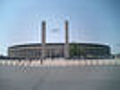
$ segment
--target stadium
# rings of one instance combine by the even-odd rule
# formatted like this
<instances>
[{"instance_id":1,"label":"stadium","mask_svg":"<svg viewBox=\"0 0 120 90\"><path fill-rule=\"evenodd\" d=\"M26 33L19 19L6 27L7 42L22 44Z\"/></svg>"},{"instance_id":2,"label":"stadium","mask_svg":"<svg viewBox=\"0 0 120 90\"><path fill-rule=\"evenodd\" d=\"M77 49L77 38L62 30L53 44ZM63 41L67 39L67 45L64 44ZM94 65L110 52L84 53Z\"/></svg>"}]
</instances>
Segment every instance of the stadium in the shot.
<instances>
[{"instance_id":1,"label":"stadium","mask_svg":"<svg viewBox=\"0 0 120 90\"><path fill-rule=\"evenodd\" d=\"M65 21L65 43L46 43L46 23L44 20L42 23L42 36L41 34L42 39L42 43L38 43L28 44L18 45L12 46L8 48L8 56L11 58L16 58L33 59L39 59L52 58L56 58L60 57L65 58L72 58L89 59L105 59L110 57L111 55L111 51L109 46L105 45L98 44L92 43L69 43L69 34L68 29L69 29L68 25L69 25L68 21Z\"/></svg>"},{"instance_id":2,"label":"stadium","mask_svg":"<svg viewBox=\"0 0 120 90\"><path fill-rule=\"evenodd\" d=\"M109 58L110 54L110 47L105 45L92 44L88 43L70 43L69 46L69 57L72 58L81 58L94 59L98 59ZM26 58L33 59L40 59L42 56L42 45L38 43L39 44L34 44L18 45L11 47L9 47L8 54L9 52L9 57L14 58L24 58L28 59ZM46 43L45 54L45 58L52 58L65 57L64 51L65 45L64 43L48 43L47 45Z\"/></svg>"}]
</instances>

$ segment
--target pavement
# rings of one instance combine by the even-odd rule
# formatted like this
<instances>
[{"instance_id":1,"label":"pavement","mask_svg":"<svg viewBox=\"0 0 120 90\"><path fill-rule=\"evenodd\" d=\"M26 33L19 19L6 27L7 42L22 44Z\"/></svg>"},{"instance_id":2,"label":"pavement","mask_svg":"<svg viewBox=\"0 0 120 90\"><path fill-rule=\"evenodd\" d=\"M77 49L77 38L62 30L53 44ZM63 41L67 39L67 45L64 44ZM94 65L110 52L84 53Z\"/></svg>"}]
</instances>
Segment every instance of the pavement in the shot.
<instances>
[{"instance_id":1,"label":"pavement","mask_svg":"<svg viewBox=\"0 0 120 90\"><path fill-rule=\"evenodd\" d=\"M118 66L48 66L40 67L18 66L10 66L0 65L0 90L120 90L120 67Z\"/></svg>"}]
</instances>

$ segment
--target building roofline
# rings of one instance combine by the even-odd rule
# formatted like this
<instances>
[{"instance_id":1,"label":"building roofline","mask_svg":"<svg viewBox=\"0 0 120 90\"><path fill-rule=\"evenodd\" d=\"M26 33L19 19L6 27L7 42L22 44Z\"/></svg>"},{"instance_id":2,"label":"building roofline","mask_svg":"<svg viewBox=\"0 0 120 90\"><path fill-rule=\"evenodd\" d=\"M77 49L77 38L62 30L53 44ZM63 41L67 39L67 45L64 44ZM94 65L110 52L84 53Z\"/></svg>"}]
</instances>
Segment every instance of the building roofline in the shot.
<instances>
[{"instance_id":1,"label":"building roofline","mask_svg":"<svg viewBox=\"0 0 120 90\"><path fill-rule=\"evenodd\" d=\"M26 47L31 46L29 47L37 46L41 46L43 44L39 43L26 43L28 44L15 45L8 47L9 48L15 48L22 47ZM73 44L86 45L92 45L99 46L110 47L108 45L96 43L69 43L70 45ZM66 43L46 43L46 45L64 45Z\"/></svg>"}]
</instances>

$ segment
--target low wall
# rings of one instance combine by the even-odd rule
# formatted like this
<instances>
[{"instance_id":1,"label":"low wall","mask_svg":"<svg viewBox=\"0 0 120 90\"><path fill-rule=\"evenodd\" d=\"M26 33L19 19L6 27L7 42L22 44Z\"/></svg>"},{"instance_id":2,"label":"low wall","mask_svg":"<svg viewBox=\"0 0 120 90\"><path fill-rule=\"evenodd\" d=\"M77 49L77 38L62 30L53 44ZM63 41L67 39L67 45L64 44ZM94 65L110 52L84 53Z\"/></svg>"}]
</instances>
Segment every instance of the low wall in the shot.
<instances>
[{"instance_id":1,"label":"low wall","mask_svg":"<svg viewBox=\"0 0 120 90\"><path fill-rule=\"evenodd\" d=\"M98 60L73 60L75 59L71 60L73 59L70 60L66 59L68 60L64 59L53 59L55 60L49 59L47 59L41 62L41 60L31 60L33 61L25 60L20 60L22 61L16 60L0 60L0 65L5 65L20 66L100 66L107 65L105 66L114 65L120 65L120 60L116 59L112 59Z\"/></svg>"}]
</instances>

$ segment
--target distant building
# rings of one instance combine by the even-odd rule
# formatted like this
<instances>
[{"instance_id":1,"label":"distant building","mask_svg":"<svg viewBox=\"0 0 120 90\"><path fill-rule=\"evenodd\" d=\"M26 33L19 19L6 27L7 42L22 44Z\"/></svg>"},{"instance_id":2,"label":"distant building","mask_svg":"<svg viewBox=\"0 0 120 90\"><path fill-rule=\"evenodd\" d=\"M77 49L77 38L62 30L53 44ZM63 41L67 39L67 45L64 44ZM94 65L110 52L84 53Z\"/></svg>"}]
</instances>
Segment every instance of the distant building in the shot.
<instances>
[{"instance_id":1,"label":"distant building","mask_svg":"<svg viewBox=\"0 0 120 90\"><path fill-rule=\"evenodd\" d=\"M69 49L69 58L83 58L92 59L96 59L101 58L99 59L109 58L110 54L111 56L110 51L110 47L105 45L91 44L80 43L74 44L76 43L70 43L69 46L70 44ZM9 46L8 53L9 57L14 58L12 57L16 58L20 58L33 59L38 59L42 58L42 45L40 44L29 44L27 45L18 45L10 47ZM63 43L48 43L50 44L46 44L45 53L45 58L50 58L61 57L65 57L64 54L64 48L65 48Z\"/></svg>"},{"instance_id":2,"label":"distant building","mask_svg":"<svg viewBox=\"0 0 120 90\"><path fill-rule=\"evenodd\" d=\"M85 44L81 43L69 43L69 22L67 21L65 21L65 43L46 43L46 23L44 20L42 23L42 36L41 34L42 39L42 43L40 45L39 43L37 44L20 45L16 45L8 48L8 53L9 57L14 58L19 58L32 59L36 59L53 58L57 57L72 58L83 58L81 59L86 58L94 59L101 58L109 58L110 54L110 47L105 45L94 44L90 43L92 44L83 43Z\"/></svg>"},{"instance_id":3,"label":"distant building","mask_svg":"<svg viewBox=\"0 0 120 90\"><path fill-rule=\"evenodd\" d=\"M114 57L120 59L120 54L115 54Z\"/></svg>"}]
</instances>

